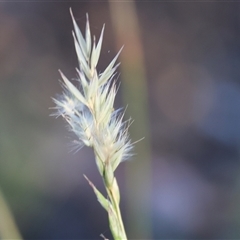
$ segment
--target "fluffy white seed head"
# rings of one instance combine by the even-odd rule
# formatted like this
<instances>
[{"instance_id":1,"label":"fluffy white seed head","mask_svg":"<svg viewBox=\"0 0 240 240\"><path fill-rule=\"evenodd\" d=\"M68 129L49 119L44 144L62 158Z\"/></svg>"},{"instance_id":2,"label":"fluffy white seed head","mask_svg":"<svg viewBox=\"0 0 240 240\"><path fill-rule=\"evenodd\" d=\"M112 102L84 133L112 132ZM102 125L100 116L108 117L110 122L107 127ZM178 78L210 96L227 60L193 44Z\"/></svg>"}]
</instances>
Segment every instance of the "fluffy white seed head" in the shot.
<instances>
[{"instance_id":1,"label":"fluffy white seed head","mask_svg":"<svg viewBox=\"0 0 240 240\"><path fill-rule=\"evenodd\" d=\"M54 107L56 111L53 115L57 117L61 116L67 121L69 128L77 137L74 141L75 149L79 149L84 145L89 146L93 148L97 157L98 165L101 171L102 165L110 163L113 170L115 170L121 161L128 159L131 155L132 145L128 133L129 121L123 123L123 114L119 115L119 110L114 110L114 102L116 94L116 84L112 80L115 74L116 69L118 65L115 64L120 51L102 73L98 75L97 66L100 54L103 39L104 27L103 28L98 42L92 41L88 18L86 25L85 38L84 38L71 12L74 28L73 37L79 64L77 86L73 84L60 72L62 79L63 94L60 97L52 99L57 106Z\"/></svg>"}]
</instances>

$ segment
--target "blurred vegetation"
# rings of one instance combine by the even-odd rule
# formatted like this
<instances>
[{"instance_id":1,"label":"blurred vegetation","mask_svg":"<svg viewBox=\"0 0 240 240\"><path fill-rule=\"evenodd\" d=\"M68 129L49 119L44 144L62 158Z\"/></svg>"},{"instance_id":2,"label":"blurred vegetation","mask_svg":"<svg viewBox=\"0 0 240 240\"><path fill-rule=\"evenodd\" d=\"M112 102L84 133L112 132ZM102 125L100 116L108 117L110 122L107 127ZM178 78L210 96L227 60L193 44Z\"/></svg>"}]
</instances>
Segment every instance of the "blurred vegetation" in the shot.
<instances>
[{"instance_id":1,"label":"blurred vegetation","mask_svg":"<svg viewBox=\"0 0 240 240\"><path fill-rule=\"evenodd\" d=\"M99 37L102 24L107 23L99 71L105 67L117 51L119 45L125 45L123 52L122 67L133 72L131 76L123 74L118 77L125 82L121 86L117 106L122 101L129 103L128 113L135 120L134 124L139 130L132 129L137 139L145 136L147 138L136 145L136 155L133 161L124 163L117 173L123 194L122 201L125 220L129 217L127 190L128 183L139 194L139 189L143 188L140 202L146 200L151 212L153 239L180 238L185 239L194 238L213 239L240 238L239 225L239 194L240 86L239 82L240 76L240 33L239 2L145 2L138 0L136 4L137 29L131 30L131 24L123 11L119 16L125 19L126 31L115 34L116 29L108 2L0 2L0 163L0 186L24 239L46 238L51 239L84 239L99 238L100 233L109 238L107 217L102 209L96 203L91 190L81 174L85 173L101 187L101 179L97 177L93 155L86 148L74 155L68 153L69 134L64 127L64 122L50 118L51 97L60 91L58 82L60 69L69 76L76 77L74 68L77 64L71 32L72 26L69 10L71 6L81 28L85 27L85 13L89 13L93 33ZM111 2L115 9L125 9L128 3ZM143 187L142 179L149 180L150 186ZM139 211L145 211L145 203L139 206ZM145 155L144 149L150 149L152 153ZM128 229L134 228L133 223L128 222ZM147 158L144 162L139 161L138 158ZM146 84L142 78L146 74ZM136 44L136 39L140 42L140 46ZM148 168L144 172L145 162ZM150 192L150 196L145 196L146 192ZM132 173L132 181L128 171Z\"/></svg>"}]
</instances>

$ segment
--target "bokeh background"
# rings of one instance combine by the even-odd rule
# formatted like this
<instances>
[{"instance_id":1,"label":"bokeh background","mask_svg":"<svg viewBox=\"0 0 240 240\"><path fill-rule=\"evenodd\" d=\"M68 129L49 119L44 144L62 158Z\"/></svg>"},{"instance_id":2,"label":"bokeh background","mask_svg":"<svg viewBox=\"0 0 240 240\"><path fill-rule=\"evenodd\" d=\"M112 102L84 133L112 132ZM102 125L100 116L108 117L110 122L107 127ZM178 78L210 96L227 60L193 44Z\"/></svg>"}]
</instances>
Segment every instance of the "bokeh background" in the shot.
<instances>
[{"instance_id":1,"label":"bokeh background","mask_svg":"<svg viewBox=\"0 0 240 240\"><path fill-rule=\"evenodd\" d=\"M69 147L72 137L68 132L62 119L55 119L49 116L54 105L51 98L62 91L58 81L60 68L70 79L76 77L77 61L71 32L73 28L69 12L71 6L80 28L84 30L87 12L89 14L92 33L99 37L102 25L106 24L105 34L99 67L99 71L104 69L123 44L124 46L120 59L122 63L118 71L121 83L116 105L119 107L128 105L126 116L135 119L130 131L133 141L146 137L136 145L133 160L122 163L116 173L121 188L123 216L130 239L240 239L240 163L239 159L240 131L240 2L200 1L88 1L1 1L0 6L0 181L1 197L6 201L0 205L0 230L7 226L6 209L10 210L23 239L100 239L100 233L111 239L106 213L97 202L93 193L83 176L85 174L103 191L102 181L96 169L92 149L84 148L75 154L69 152ZM14 235L10 231L8 239L12 239Z\"/></svg>"}]
</instances>

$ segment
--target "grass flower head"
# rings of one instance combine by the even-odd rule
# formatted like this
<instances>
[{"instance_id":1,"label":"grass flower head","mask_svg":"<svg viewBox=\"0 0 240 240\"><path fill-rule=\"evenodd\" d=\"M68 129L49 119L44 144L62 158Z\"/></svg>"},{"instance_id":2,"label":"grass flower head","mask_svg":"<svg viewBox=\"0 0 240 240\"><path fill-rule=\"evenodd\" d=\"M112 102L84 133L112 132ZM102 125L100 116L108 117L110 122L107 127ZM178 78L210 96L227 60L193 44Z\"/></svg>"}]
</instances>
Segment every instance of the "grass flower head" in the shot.
<instances>
[{"instance_id":1,"label":"grass flower head","mask_svg":"<svg viewBox=\"0 0 240 240\"><path fill-rule=\"evenodd\" d=\"M120 51L102 73L98 73L97 66L101 50L104 30L104 25L97 43L95 36L92 40L88 18L86 25L85 36L84 38L71 12L74 28L73 35L75 47L79 64L77 71L77 80L75 85L60 71L62 79L61 84L63 88L63 92L61 96L53 99L56 111L53 115L57 117L61 116L67 121L69 128L77 137L74 141L79 149L84 145L92 147L97 155L98 166L102 166L99 169L102 175L104 164L108 161L112 166L114 171L121 161L128 159L132 145L128 133L128 125L129 121L123 122L123 115L119 110L114 110L114 102L117 90L115 81L113 81L118 65L116 61Z\"/></svg>"},{"instance_id":2,"label":"grass flower head","mask_svg":"<svg viewBox=\"0 0 240 240\"><path fill-rule=\"evenodd\" d=\"M77 80L75 85L60 71L60 74L62 79L61 84L63 88L63 92L61 96L52 99L56 105L54 108L56 113L51 114L57 117L62 116L68 124L69 130L75 134L76 138L74 141L75 149L79 149L85 145L93 148L98 169L103 179L108 196L106 199L96 188L89 179L86 178L92 187L99 201L108 213L109 219L109 223L114 239L126 239L126 236L119 208L120 195L116 179L113 173L121 162L128 159L131 155L132 144L128 132L130 121L123 121L124 113L119 109L114 109L114 103L117 91L116 83L114 79L118 65L116 62L122 48L102 73L98 72L97 67L102 45L104 29L104 25L97 43L94 36L92 40L88 18L87 19L85 33L85 38L78 27L71 11L74 28L73 35L75 48L79 64L79 68L76 69L77 73Z\"/></svg>"}]
</instances>

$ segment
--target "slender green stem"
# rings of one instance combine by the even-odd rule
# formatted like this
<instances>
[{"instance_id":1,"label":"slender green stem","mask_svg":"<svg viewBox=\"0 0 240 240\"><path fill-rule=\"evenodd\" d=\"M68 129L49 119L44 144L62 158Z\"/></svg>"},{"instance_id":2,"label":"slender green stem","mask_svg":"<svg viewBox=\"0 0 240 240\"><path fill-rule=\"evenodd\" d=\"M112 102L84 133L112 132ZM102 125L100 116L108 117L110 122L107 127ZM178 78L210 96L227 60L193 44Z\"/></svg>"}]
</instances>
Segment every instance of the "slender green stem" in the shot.
<instances>
[{"instance_id":1,"label":"slender green stem","mask_svg":"<svg viewBox=\"0 0 240 240\"><path fill-rule=\"evenodd\" d=\"M118 201L117 201L115 196L111 188L107 188L107 192L110 199L116 212L117 217L119 225L120 225L122 236L124 240L127 240L127 236L125 230L125 229L122 218L120 209Z\"/></svg>"}]
</instances>

